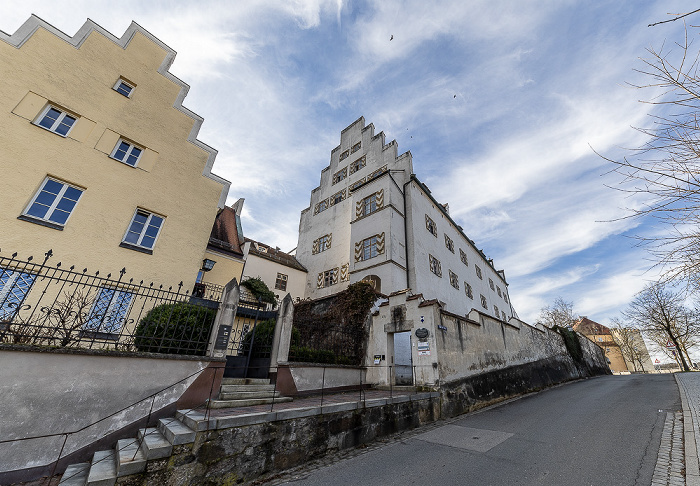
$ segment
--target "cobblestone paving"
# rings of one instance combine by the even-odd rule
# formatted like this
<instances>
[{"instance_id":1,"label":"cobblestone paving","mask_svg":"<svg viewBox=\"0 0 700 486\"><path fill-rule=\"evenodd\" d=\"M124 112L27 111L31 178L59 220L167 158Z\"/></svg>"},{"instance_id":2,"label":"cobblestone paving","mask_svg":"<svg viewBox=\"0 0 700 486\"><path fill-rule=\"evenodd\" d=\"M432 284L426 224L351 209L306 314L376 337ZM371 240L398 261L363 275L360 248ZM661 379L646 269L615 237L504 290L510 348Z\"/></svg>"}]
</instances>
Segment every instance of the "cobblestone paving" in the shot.
<instances>
[{"instance_id":1,"label":"cobblestone paving","mask_svg":"<svg viewBox=\"0 0 700 486\"><path fill-rule=\"evenodd\" d=\"M656 465L652 479L652 486L685 486L685 477L683 433L683 417L682 413L671 413L667 413L662 434L660 448L658 453Z\"/></svg>"}]
</instances>

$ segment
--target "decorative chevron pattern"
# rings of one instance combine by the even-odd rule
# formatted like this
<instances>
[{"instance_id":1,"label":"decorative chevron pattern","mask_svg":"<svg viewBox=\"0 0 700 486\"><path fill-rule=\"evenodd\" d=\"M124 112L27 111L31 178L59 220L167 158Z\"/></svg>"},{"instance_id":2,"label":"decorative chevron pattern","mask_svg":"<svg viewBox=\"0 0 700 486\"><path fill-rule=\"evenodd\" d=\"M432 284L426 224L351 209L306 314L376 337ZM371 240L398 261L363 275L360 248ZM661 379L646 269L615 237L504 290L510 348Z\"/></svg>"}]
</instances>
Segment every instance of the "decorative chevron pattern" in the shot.
<instances>
[{"instance_id":1,"label":"decorative chevron pattern","mask_svg":"<svg viewBox=\"0 0 700 486\"><path fill-rule=\"evenodd\" d=\"M377 236L376 248L377 254L383 254L385 250L385 233L382 233L378 235Z\"/></svg>"},{"instance_id":2,"label":"decorative chevron pattern","mask_svg":"<svg viewBox=\"0 0 700 486\"><path fill-rule=\"evenodd\" d=\"M364 200L361 200L356 202L356 218L358 219L362 217L363 216L363 212Z\"/></svg>"},{"instance_id":3,"label":"decorative chevron pattern","mask_svg":"<svg viewBox=\"0 0 700 486\"><path fill-rule=\"evenodd\" d=\"M346 263L340 267L340 281L342 282L349 281L349 263Z\"/></svg>"},{"instance_id":4,"label":"decorative chevron pattern","mask_svg":"<svg viewBox=\"0 0 700 486\"><path fill-rule=\"evenodd\" d=\"M317 281L317 288L323 288L324 281L324 277L323 272L322 272L318 274Z\"/></svg>"},{"instance_id":5,"label":"decorative chevron pattern","mask_svg":"<svg viewBox=\"0 0 700 486\"><path fill-rule=\"evenodd\" d=\"M384 191L383 189L375 193L376 205L377 209L380 209L384 207Z\"/></svg>"},{"instance_id":6,"label":"decorative chevron pattern","mask_svg":"<svg viewBox=\"0 0 700 486\"><path fill-rule=\"evenodd\" d=\"M357 262L362 261L363 253L363 241L361 241L355 244L355 262Z\"/></svg>"},{"instance_id":7,"label":"decorative chevron pattern","mask_svg":"<svg viewBox=\"0 0 700 486\"><path fill-rule=\"evenodd\" d=\"M324 236L327 238L327 242L326 249L327 249L331 248L332 240L332 233L329 234Z\"/></svg>"},{"instance_id":8,"label":"decorative chevron pattern","mask_svg":"<svg viewBox=\"0 0 700 486\"><path fill-rule=\"evenodd\" d=\"M333 269L332 281L332 285L338 284L340 272L338 267L337 267Z\"/></svg>"},{"instance_id":9,"label":"decorative chevron pattern","mask_svg":"<svg viewBox=\"0 0 700 486\"><path fill-rule=\"evenodd\" d=\"M319 242L320 238L313 241L312 252L312 254L318 254L319 252Z\"/></svg>"}]
</instances>

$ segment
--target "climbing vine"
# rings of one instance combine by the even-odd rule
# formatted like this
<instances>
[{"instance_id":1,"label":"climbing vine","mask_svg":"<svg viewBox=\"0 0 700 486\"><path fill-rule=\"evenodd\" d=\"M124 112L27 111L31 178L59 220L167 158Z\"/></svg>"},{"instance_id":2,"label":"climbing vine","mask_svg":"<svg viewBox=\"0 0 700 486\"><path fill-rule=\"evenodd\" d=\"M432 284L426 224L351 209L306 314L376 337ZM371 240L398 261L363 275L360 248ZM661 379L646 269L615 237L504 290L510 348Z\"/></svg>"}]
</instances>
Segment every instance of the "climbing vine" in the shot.
<instances>
[{"instance_id":1,"label":"climbing vine","mask_svg":"<svg viewBox=\"0 0 700 486\"><path fill-rule=\"evenodd\" d=\"M565 327L555 326L551 328L559 332L562 336L567 350L574 360L575 361L581 363L583 360L583 354L580 342L578 336L575 331L569 329Z\"/></svg>"},{"instance_id":2,"label":"climbing vine","mask_svg":"<svg viewBox=\"0 0 700 486\"><path fill-rule=\"evenodd\" d=\"M247 289L261 302L272 304L276 304L277 300L275 295L262 280L260 277L248 278L239 284Z\"/></svg>"}]
</instances>

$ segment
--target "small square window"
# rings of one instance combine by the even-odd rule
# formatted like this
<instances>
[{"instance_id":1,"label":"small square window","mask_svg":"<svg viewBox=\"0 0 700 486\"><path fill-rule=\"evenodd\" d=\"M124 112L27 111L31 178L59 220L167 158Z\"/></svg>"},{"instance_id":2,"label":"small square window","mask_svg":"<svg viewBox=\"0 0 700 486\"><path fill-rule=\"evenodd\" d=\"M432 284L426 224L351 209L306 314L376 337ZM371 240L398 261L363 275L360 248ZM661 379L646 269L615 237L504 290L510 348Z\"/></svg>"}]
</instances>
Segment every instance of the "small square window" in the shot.
<instances>
[{"instance_id":1,"label":"small square window","mask_svg":"<svg viewBox=\"0 0 700 486\"><path fill-rule=\"evenodd\" d=\"M384 251L382 251L383 241L382 235L375 235L371 237L366 239L361 242L361 248L360 259L356 261L365 261L375 257Z\"/></svg>"},{"instance_id":2,"label":"small square window","mask_svg":"<svg viewBox=\"0 0 700 486\"><path fill-rule=\"evenodd\" d=\"M365 183L365 178L364 178L357 180L357 181L349 186L349 191L353 191L354 190L361 185Z\"/></svg>"},{"instance_id":3,"label":"small square window","mask_svg":"<svg viewBox=\"0 0 700 486\"><path fill-rule=\"evenodd\" d=\"M328 234L323 236L319 238L318 243L318 252L322 252L326 250L331 248L331 239L332 235Z\"/></svg>"},{"instance_id":4,"label":"small square window","mask_svg":"<svg viewBox=\"0 0 700 486\"><path fill-rule=\"evenodd\" d=\"M430 271L439 277L442 277L441 266L440 262L436 258L429 254Z\"/></svg>"},{"instance_id":5,"label":"small square window","mask_svg":"<svg viewBox=\"0 0 700 486\"><path fill-rule=\"evenodd\" d=\"M454 244L452 239L446 234L444 234L446 248L447 248L453 253L455 252L454 248Z\"/></svg>"},{"instance_id":6,"label":"small square window","mask_svg":"<svg viewBox=\"0 0 700 486\"><path fill-rule=\"evenodd\" d=\"M465 292L468 298L473 299L473 293L471 285L466 282L464 282L465 290Z\"/></svg>"},{"instance_id":7,"label":"small square window","mask_svg":"<svg viewBox=\"0 0 700 486\"><path fill-rule=\"evenodd\" d=\"M366 158L367 157L363 156L350 164L350 174L352 174L356 172L365 167L366 163Z\"/></svg>"},{"instance_id":8,"label":"small square window","mask_svg":"<svg viewBox=\"0 0 700 486\"><path fill-rule=\"evenodd\" d=\"M507 319L506 313L503 311L501 311L502 319L504 321L508 320Z\"/></svg>"},{"instance_id":9,"label":"small square window","mask_svg":"<svg viewBox=\"0 0 700 486\"><path fill-rule=\"evenodd\" d=\"M340 170L334 174L332 184L335 184L343 180L347 177L347 167L344 167L344 168Z\"/></svg>"},{"instance_id":10,"label":"small square window","mask_svg":"<svg viewBox=\"0 0 700 486\"><path fill-rule=\"evenodd\" d=\"M330 200L330 204L331 206L337 204L341 202L345 199L346 190L344 189L340 191L332 196L331 196Z\"/></svg>"},{"instance_id":11,"label":"small square window","mask_svg":"<svg viewBox=\"0 0 700 486\"><path fill-rule=\"evenodd\" d=\"M330 270L323 272L322 277L323 287L328 287L338 283L339 273L339 268L335 268Z\"/></svg>"},{"instance_id":12,"label":"small square window","mask_svg":"<svg viewBox=\"0 0 700 486\"><path fill-rule=\"evenodd\" d=\"M162 226L165 218L141 209L137 209L132 219L128 229L123 239L122 243L128 246L132 246L148 250L152 250L162 228Z\"/></svg>"},{"instance_id":13,"label":"small square window","mask_svg":"<svg viewBox=\"0 0 700 486\"><path fill-rule=\"evenodd\" d=\"M449 275L450 283L455 289L459 290L458 276L450 270L448 270Z\"/></svg>"},{"instance_id":14,"label":"small square window","mask_svg":"<svg viewBox=\"0 0 700 486\"><path fill-rule=\"evenodd\" d=\"M503 297L504 300L507 304L508 302L508 297L504 292Z\"/></svg>"},{"instance_id":15,"label":"small square window","mask_svg":"<svg viewBox=\"0 0 700 486\"><path fill-rule=\"evenodd\" d=\"M35 124L61 136L66 137L72 128L77 118L74 116L67 113L66 111L50 105L43 110L39 117L35 120Z\"/></svg>"},{"instance_id":16,"label":"small square window","mask_svg":"<svg viewBox=\"0 0 700 486\"><path fill-rule=\"evenodd\" d=\"M51 178L46 178L41 187L25 210L23 216L43 221L60 227L64 226L80 198L84 190Z\"/></svg>"},{"instance_id":17,"label":"small square window","mask_svg":"<svg viewBox=\"0 0 700 486\"><path fill-rule=\"evenodd\" d=\"M342 152L339 157L339 161L341 161L348 157L349 155L349 150L345 150L347 151Z\"/></svg>"},{"instance_id":18,"label":"small square window","mask_svg":"<svg viewBox=\"0 0 700 486\"><path fill-rule=\"evenodd\" d=\"M372 194L361 201L360 205L360 210L359 217L365 217L381 208L381 205L379 199L379 192Z\"/></svg>"},{"instance_id":19,"label":"small square window","mask_svg":"<svg viewBox=\"0 0 700 486\"><path fill-rule=\"evenodd\" d=\"M351 153L354 153L361 149L361 142L357 142L359 143L354 144L351 149Z\"/></svg>"},{"instance_id":20,"label":"small square window","mask_svg":"<svg viewBox=\"0 0 700 486\"><path fill-rule=\"evenodd\" d=\"M466 253L461 249L460 250L460 259L462 262L463 263L468 266L468 261Z\"/></svg>"},{"instance_id":21,"label":"small square window","mask_svg":"<svg viewBox=\"0 0 700 486\"><path fill-rule=\"evenodd\" d=\"M500 317L498 308L495 304L493 307L494 309L495 317L498 319Z\"/></svg>"},{"instance_id":22,"label":"small square window","mask_svg":"<svg viewBox=\"0 0 700 486\"><path fill-rule=\"evenodd\" d=\"M132 93L135 86L127 82L120 78L114 86L113 89L124 96L130 98Z\"/></svg>"},{"instance_id":23,"label":"small square window","mask_svg":"<svg viewBox=\"0 0 700 486\"><path fill-rule=\"evenodd\" d=\"M287 285L288 276L284 274L278 273L277 272L277 276L275 284L275 289L280 289L278 290L286 291Z\"/></svg>"},{"instance_id":24,"label":"small square window","mask_svg":"<svg viewBox=\"0 0 700 486\"><path fill-rule=\"evenodd\" d=\"M110 156L111 157L133 167L136 166L144 150L135 145L122 139L120 139L113 150Z\"/></svg>"},{"instance_id":25,"label":"small square window","mask_svg":"<svg viewBox=\"0 0 700 486\"><path fill-rule=\"evenodd\" d=\"M499 297L502 297L502 293L500 287L496 286L496 290Z\"/></svg>"},{"instance_id":26,"label":"small square window","mask_svg":"<svg viewBox=\"0 0 700 486\"><path fill-rule=\"evenodd\" d=\"M329 205L328 204L328 199L326 199L316 204L314 212L314 214L317 214L328 209Z\"/></svg>"},{"instance_id":27,"label":"small square window","mask_svg":"<svg viewBox=\"0 0 700 486\"><path fill-rule=\"evenodd\" d=\"M487 301L486 297L482 294L480 295L481 303L481 304L484 309L488 309Z\"/></svg>"},{"instance_id":28,"label":"small square window","mask_svg":"<svg viewBox=\"0 0 700 486\"><path fill-rule=\"evenodd\" d=\"M490 277L489 280L489 285L492 291L495 291L495 288L493 280Z\"/></svg>"},{"instance_id":29,"label":"small square window","mask_svg":"<svg viewBox=\"0 0 700 486\"><path fill-rule=\"evenodd\" d=\"M483 280L482 272L479 266L475 265L475 268L476 274L478 278Z\"/></svg>"},{"instance_id":30,"label":"small square window","mask_svg":"<svg viewBox=\"0 0 700 486\"><path fill-rule=\"evenodd\" d=\"M437 227L434 221L426 214L425 216L426 224L426 229L432 234L436 237L437 237Z\"/></svg>"}]
</instances>

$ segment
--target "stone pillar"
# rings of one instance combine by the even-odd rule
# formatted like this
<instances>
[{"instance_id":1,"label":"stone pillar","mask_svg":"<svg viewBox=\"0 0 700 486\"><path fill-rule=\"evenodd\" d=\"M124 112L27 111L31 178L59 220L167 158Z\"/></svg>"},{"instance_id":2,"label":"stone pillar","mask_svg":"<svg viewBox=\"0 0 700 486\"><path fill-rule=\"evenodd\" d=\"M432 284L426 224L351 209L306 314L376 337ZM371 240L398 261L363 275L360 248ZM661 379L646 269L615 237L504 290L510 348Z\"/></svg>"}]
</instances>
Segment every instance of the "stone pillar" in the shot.
<instances>
[{"instance_id":1,"label":"stone pillar","mask_svg":"<svg viewBox=\"0 0 700 486\"><path fill-rule=\"evenodd\" d=\"M220 358L225 357L236 313L240 293L240 289L236 279L234 277L224 288L221 303L214 322L207 351L207 355L211 357Z\"/></svg>"},{"instance_id":2,"label":"stone pillar","mask_svg":"<svg viewBox=\"0 0 700 486\"><path fill-rule=\"evenodd\" d=\"M270 373L276 373L278 364L288 362L289 350L291 343L294 309L293 301L291 295L288 293L283 300L280 306L277 319L271 352Z\"/></svg>"}]
</instances>

